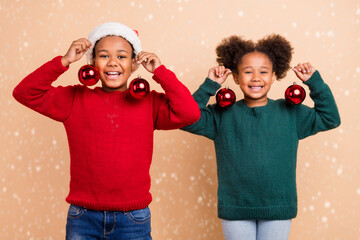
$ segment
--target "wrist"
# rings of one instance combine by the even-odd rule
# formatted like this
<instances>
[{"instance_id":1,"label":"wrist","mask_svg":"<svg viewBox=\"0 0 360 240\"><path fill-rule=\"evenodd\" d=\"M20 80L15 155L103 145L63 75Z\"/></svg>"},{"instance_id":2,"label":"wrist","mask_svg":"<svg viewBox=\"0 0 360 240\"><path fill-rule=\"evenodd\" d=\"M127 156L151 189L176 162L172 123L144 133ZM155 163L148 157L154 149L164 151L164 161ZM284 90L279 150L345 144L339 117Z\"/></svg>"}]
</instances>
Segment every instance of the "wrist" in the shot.
<instances>
[{"instance_id":1,"label":"wrist","mask_svg":"<svg viewBox=\"0 0 360 240\"><path fill-rule=\"evenodd\" d=\"M71 64L70 63L64 56L61 58L61 62L64 67L67 67Z\"/></svg>"},{"instance_id":2,"label":"wrist","mask_svg":"<svg viewBox=\"0 0 360 240\"><path fill-rule=\"evenodd\" d=\"M221 88L221 84L216 81L213 80L209 78L206 78L203 84L202 85L203 88L207 89L206 91L211 95L215 95L216 92Z\"/></svg>"}]
</instances>

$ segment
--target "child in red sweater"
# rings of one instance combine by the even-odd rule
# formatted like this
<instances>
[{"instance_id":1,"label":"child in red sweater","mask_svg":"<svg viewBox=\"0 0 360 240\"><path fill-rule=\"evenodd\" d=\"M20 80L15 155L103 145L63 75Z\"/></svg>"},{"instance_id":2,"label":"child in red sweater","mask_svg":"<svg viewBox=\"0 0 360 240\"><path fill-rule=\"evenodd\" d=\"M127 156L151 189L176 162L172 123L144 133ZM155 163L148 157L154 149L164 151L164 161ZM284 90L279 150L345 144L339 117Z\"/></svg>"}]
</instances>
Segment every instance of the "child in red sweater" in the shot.
<instances>
[{"instance_id":1,"label":"child in red sweater","mask_svg":"<svg viewBox=\"0 0 360 240\"><path fill-rule=\"evenodd\" d=\"M136 33L128 27L119 23L109 22L98 26L91 32L88 39L82 38L73 42L65 55L56 57L39 68L23 79L13 92L14 98L26 106L40 113L64 124L68 138L71 162L70 167L70 190L66 201L71 204L68 213L66 232L67 239L101 239L151 239L150 212L148 206L151 201L149 168L152 160L153 142L153 130L158 129L177 129L196 122L200 116L200 112L188 89L177 79L174 73L164 67L155 54L142 51L140 41ZM89 88L81 85L57 87L51 85L58 77L68 69L70 64L79 60L87 52L88 60L99 70L102 87ZM165 89L165 94L152 91L143 99L134 99L127 89L127 80L140 64L148 71L154 74L153 79Z\"/></svg>"}]
</instances>

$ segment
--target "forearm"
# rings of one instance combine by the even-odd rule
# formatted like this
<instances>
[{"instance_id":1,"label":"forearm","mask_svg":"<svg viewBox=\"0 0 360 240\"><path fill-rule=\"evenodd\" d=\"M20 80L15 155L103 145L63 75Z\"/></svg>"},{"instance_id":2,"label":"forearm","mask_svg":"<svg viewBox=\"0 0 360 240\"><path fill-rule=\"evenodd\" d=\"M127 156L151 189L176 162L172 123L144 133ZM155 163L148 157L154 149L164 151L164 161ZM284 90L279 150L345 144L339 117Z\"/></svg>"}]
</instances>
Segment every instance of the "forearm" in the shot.
<instances>
[{"instance_id":1,"label":"forearm","mask_svg":"<svg viewBox=\"0 0 360 240\"><path fill-rule=\"evenodd\" d=\"M211 96L215 95L216 91L222 86L220 84L208 78L200 85L199 89L192 95L199 106L201 112L201 116L199 120L195 123L189 126L182 128L182 130L207 137L213 140L217 134L218 127L217 126L218 121L216 119L217 113L213 106L206 107Z\"/></svg>"},{"instance_id":2,"label":"forearm","mask_svg":"<svg viewBox=\"0 0 360 240\"><path fill-rule=\"evenodd\" d=\"M299 108L304 110L298 114L298 120L300 120L298 124L298 128L300 133L300 138L302 138L316 133L320 131L324 131L332 129L340 125L340 117L338 109L333 95L329 87L323 80L319 72L317 70L308 81L304 82L310 89L310 96L314 103L314 108L309 109Z\"/></svg>"},{"instance_id":3,"label":"forearm","mask_svg":"<svg viewBox=\"0 0 360 240\"><path fill-rule=\"evenodd\" d=\"M323 117L329 127L334 128L340 125L340 117L336 103L333 95L329 87L323 80L319 72L317 70L311 79L310 79L304 83L309 86L310 92L310 96L314 102L314 107L317 113Z\"/></svg>"},{"instance_id":4,"label":"forearm","mask_svg":"<svg viewBox=\"0 0 360 240\"><path fill-rule=\"evenodd\" d=\"M158 110L158 121L160 129L164 129L179 128L193 123L197 121L200 116L200 112L198 107L189 90L179 81L174 73L166 68L166 67L162 65L154 71L153 79L161 85L165 92L165 95L167 99L166 103L162 102Z\"/></svg>"},{"instance_id":5,"label":"forearm","mask_svg":"<svg viewBox=\"0 0 360 240\"><path fill-rule=\"evenodd\" d=\"M15 88L13 91L13 95L16 100L25 105L30 106L34 105L48 90L52 88L51 84L65 71L68 69L58 65L56 61L60 61L60 56L44 64L24 78Z\"/></svg>"},{"instance_id":6,"label":"forearm","mask_svg":"<svg viewBox=\"0 0 360 240\"><path fill-rule=\"evenodd\" d=\"M24 78L13 90L13 97L22 104L44 115L60 121L68 114L68 111L72 102L73 92L70 88L65 88L61 87L55 88L50 85L64 72L68 69L61 64L61 57L58 56L43 65Z\"/></svg>"},{"instance_id":7,"label":"forearm","mask_svg":"<svg viewBox=\"0 0 360 240\"><path fill-rule=\"evenodd\" d=\"M220 84L208 78L206 78L204 82L204 83L201 84L198 90L194 92L193 96L199 107L201 109L206 107L211 96L214 96L217 91L221 86Z\"/></svg>"}]
</instances>

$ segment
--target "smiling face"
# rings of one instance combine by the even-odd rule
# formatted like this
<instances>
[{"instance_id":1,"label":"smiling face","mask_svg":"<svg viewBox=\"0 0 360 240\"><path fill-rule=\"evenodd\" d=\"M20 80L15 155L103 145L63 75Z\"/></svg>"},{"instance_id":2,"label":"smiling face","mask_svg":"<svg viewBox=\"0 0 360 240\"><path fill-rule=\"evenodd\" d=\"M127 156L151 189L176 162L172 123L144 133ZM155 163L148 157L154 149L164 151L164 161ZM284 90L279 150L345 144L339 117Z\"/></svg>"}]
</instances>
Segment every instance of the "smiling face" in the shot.
<instances>
[{"instance_id":1,"label":"smiling face","mask_svg":"<svg viewBox=\"0 0 360 240\"><path fill-rule=\"evenodd\" d=\"M267 104L267 94L270 89L272 84L276 78L275 73L273 70L273 66L268 56L263 53L259 52L252 52L243 56L242 60L238 65L238 74L233 74L235 82L239 85L244 95L244 100L246 104L250 107L263 106Z\"/></svg>"},{"instance_id":2,"label":"smiling face","mask_svg":"<svg viewBox=\"0 0 360 240\"><path fill-rule=\"evenodd\" d=\"M132 56L133 50L130 44L124 38L116 36L108 36L101 39L96 45L94 49L95 53L94 63L95 67L99 70L100 75L100 79L102 83L102 87L104 91L125 91L127 88L127 82L131 74L136 68L136 64L135 60Z\"/></svg>"}]
</instances>

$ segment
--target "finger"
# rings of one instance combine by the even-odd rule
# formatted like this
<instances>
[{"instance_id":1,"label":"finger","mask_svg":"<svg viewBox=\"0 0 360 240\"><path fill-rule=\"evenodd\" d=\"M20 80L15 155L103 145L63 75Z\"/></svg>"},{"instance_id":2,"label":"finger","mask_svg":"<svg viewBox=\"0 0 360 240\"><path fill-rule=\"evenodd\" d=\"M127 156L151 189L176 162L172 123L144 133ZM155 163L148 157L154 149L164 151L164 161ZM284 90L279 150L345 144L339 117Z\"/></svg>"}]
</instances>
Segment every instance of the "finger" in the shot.
<instances>
[{"instance_id":1,"label":"finger","mask_svg":"<svg viewBox=\"0 0 360 240\"><path fill-rule=\"evenodd\" d=\"M140 58L145 54L148 52L142 51L139 53L138 53L137 57Z\"/></svg>"},{"instance_id":2,"label":"finger","mask_svg":"<svg viewBox=\"0 0 360 240\"><path fill-rule=\"evenodd\" d=\"M136 58L137 64L140 64L142 61L142 57L144 56L145 52L143 51L139 53Z\"/></svg>"},{"instance_id":3,"label":"finger","mask_svg":"<svg viewBox=\"0 0 360 240\"><path fill-rule=\"evenodd\" d=\"M147 59L153 56L157 56L155 54L146 52L142 52L138 54L138 61L142 62L143 61L146 59Z\"/></svg>"},{"instance_id":4,"label":"finger","mask_svg":"<svg viewBox=\"0 0 360 240\"><path fill-rule=\"evenodd\" d=\"M231 70L229 69L225 69L224 75L226 79L231 73Z\"/></svg>"},{"instance_id":5,"label":"finger","mask_svg":"<svg viewBox=\"0 0 360 240\"><path fill-rule=\"evenodd\" d=\"M305 73L306 73L306 70L304 64L299 64L298 66L300 70L300 72Z\"/></svg>"},{"instance_id":6,"label":"finger","mask_svg":"<svg viewBox=\"0 0 360 240\"><path fill-rule=\"evenodd\" d=\"M225 67L221 65L219 66L218 67L218 71L219 71L218 75L219 77L223 77L225 72Z\"/></svg>"},{"instance_id":7,"label":"finger","mask_svg":"<svg viewBox=\"0 0 360 240\"><path fill-rule=\"evenodd\" d=\"M300 63L295 67L299 73L306 73L306 71L303 65L303 64Z\"/></svg>"},{"instance_id":8,"label":"finger","mask_svg":"<svg viewBox=\"0 0 360 240\"><path fill-rule=\"evenodd\" d=\"M156 62L156 58L155 58L152 56L151 56L145 60L146 64L151 65L152 65Z\"/></svg>"},{"instance_id":9,"label":"finger","mask_svg":"<svg viewBox=\"0 0 360 240\"><path fill-rule=\"evenodd\" d=\"M224 76L225 71L225 67L223 66L219 66L220 75L221 77Z\"/></svg>"},{"instance_id":10,"label":"finger","mask_svg":"<svg viewBox=\"0 0 360 240\"><path fill-rule=\"evenodd\" d=\"M80 38L82 39L79 39L73 42L74 45L80 45L84 47L86 50L86 48L90 48L91 44L92 45L90 41L84 38Z\"/></svg>"},{"instance_id":11,"label":"finger","mask_svg":"<svg viewBox=\"0 0 360 240\"><path fill-rule=\"evenodd\" d=\"M139 64L145 62L145 63L149 61L147 60L151 57L150 56L149 54L142 54L142 55L138 57L138 61L137 61Z\"/></svg>"},{"instance_id":12,"label":"finger","mask_svg":"<svg viewBox=\"0 0 360 240\"><path fill-rule=\"evenodd\" d=\"M154 69L161 65L161 62L159 58L155 55L151 56L153 57L148 58L148 63L152 64L151 65Z\"/></svg>"},{"instance_id":13,"label":"finger","mask_svg":"<svg viewBox=\"0 0 360 240\"><path fill-rule=\"evenodd\" d=\"M213 68L210 68L208 73L210 74L211 73L215 73L215 71L216 67L211 67Z\"/></svg>"},{"instance_id":14,"label":"finger","mask_svg":"<svg viewBox=\"0 0 360 240\"><path fill-rule=\"evenodd\" d=\"M308 73L310 73L312 70L313 69L310 63L308 62L304 64L305 67Z\"/></svg>"},{"instance_id":15,"label":"finger","mask_svg":"<svg viewBox=\"0 0 360 240\"><path fill-rule=\"evenodd\" d=\"M215 67L215 73L216 77L219 77L220 74L219 67Z\"/></svg>"},{"instance_id":16,"label":"finger","mask_svg":"<svg viewBox=\"0 0 360 240\"><path fill-rule=\"evenodd\" d=\"M72 46L78 51L75 52L80 52L85 51L90 48L91 44L89 47L89 45L86 41L82 40L78 40L78 41L73 42Z\"/></svg>"},{"instance_id":17,"label":"finger","mask_svg":"<svg viewBox=\"0 0 360 240\"><path fill-rule=\"evenodd\" d=\"M302 74L301 70L302 69L297 66L293 67L292 69L295 73L298 77L300 73L301 74Z\"/></svg>"},{"instance_id":18,"label":"finger","mask_svg":"<svg viewBox=\"0 0 360 240\"><path fill-rule=\"evenodd\" d=\"M208 78L211 78L209 79L214 80L215 75L216 77L215 71L216 67L212 67L211 69L210 67L208 74Z\"/></svg>"},{"instance_id":19,"label":"finger","mask_svg":"<svg viewBox=\"0 0 360 240\"><path fill-rule=\"evenodd\" d=\"M82 39L78 39L76 42L82 43L86 45L87 46L91 46L92 44L89 40L85 38L80 38Z\"/></svg>"},{"instance_id":20,"label":"finger","mask_svg":"<svg viewBox=\"0 0 360 240\"><path fill-rule=\"evenodd\" d=\"M83 43L82 44L78 44L75 46L76 54L80 54L86 52L88 49Z\"/></svg>"}]
</instances>

